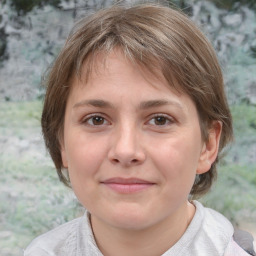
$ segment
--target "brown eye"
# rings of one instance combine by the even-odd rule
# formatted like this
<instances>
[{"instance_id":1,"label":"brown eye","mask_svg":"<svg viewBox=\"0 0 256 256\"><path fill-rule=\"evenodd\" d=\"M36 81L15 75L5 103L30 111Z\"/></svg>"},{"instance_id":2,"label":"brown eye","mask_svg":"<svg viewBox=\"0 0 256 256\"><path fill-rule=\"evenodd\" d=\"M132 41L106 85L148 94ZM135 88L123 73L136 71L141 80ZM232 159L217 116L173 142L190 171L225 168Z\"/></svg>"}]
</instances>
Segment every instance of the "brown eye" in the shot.
<instances>
[{"instance_id":1,"label":"brown eye","mask_svg":"<svg viewBox=\"0 0 256 256\"><path fill-rule=\"evenodd\" d=\"M104 124L104 118L99 116L96 116L91 118L92 120L93 125L100 125Z\"/></svg>"},{"instance_id":2,"label":"brown eye","mask_svg":"<svg viewBox=\"0 0 256 256\"><path fill-rule=\"evenodd\" d=\"M82 122L84 123L91 126L97 126L106 125L108 123L106 119L105 118L101 116L96 115L94 116L89 117Z\"/></svg>"},{"instance_id":3,"label":"brown eye","mask_svg":"<svg viewBox=\"0 0 256 256\"><path fill-rule=\"evenodd\" d=\"M167 121L168 121L166 117L160 116L156 117L155 116L154 121L155 125L166 125Z\"/></svg>"},{"instance_id":4,"label":"brown eye","mask_svg":"<svg viewBox=\"0 0 256 256\"><path fill-rule=\"evenodd\" d=\"M157 114L153 116L148 122L149 125L154 126L160 126L167 127L172 124L174 123L174 122L173 118L168 115L161 114Z\"/></svg>"}]
</instances>

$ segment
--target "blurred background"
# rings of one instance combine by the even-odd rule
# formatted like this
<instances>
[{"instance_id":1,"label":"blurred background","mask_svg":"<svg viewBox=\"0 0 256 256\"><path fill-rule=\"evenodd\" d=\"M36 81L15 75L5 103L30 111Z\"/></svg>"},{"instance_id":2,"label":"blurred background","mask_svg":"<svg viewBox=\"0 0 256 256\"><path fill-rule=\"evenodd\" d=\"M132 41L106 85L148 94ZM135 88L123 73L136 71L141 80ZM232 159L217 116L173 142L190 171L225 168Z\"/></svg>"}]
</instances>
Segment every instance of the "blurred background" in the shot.
<instances>
[{"instance_id":1,"label":"blurred background","mask_svg":"<svg viewBox=\"0 0 256 256\"><path fill-rule=\"evenodd\" d=\"M62 223L79 216L83 210L75 198L71 190L65 187L59 181L53 165L44 147L40 126L40 117L45 89L41 85L41 80L47 68L52 62L62 46L73 24L80 18L98 9L116 3L110 0L0 0L0 256L23 255L23 250L34 237ZM181 8L201 27L213 44L216 50L223 69L227 94L234 120L235 142L226 151L226 158L220 163L218 180L213 187L212 192L200 200L205 204L221 212L231 220L235 226L250 231L256 238L256 0L212 0L206 1L198 0L170 1L170 3Z\"/></svg>"}]
</instances>

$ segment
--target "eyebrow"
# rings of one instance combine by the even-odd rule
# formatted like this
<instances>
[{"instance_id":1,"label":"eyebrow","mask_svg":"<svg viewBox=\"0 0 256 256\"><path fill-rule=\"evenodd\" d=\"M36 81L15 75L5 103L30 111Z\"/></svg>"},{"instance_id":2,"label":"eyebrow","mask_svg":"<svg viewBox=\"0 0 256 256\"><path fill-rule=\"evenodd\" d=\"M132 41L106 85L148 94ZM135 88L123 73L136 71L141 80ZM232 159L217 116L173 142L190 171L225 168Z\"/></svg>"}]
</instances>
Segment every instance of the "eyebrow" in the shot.
<instances>
[{"instance_id":1,"label":"eyebrow","mask_svg":"<svg viewBox=\"0 0 256 256\"><path fill-rule=\"evenodd\" d=\"M176 101L164 100L160 99L162 100L152 100L141 102L139 108L142 109L146 109L150 108L163 106L168 105L173 105L181 109L183 109L182 105L178 102Z\"/></svg>"},{"instance_id":2,"label":"eyebrow","mask_svg":"<svg viewBox=\"0 0 256 256\"><path fill-rule=\"evenodd\" d=\"M114 108L114 106L110 103L106 101L98 99L93 99L89 100L84 100L75 104L73 107L74 108L76 108L86 106L91 106L101 108Z\"/></svg>"},{"instance_id":3,"label":"eyebrow","mask_svg":"<svg viewBox=\"0 0 256 256\"><path fill-rule=\"evenodd\" d=\"M176 101L172 101L159 99L155 100L152 100L140 102L139 109L146 110L144 109L149 109L154 107L158 107L162 106L171 105L175 106L181 109L183 109L182 105L178 102ZM73 107L74 108L82 107L87 106L91 106L101 108L115 108L113 104L104 100L98 99L92 99L90 100L84 100L75 104Z\"/></svg>"}]
</instances>

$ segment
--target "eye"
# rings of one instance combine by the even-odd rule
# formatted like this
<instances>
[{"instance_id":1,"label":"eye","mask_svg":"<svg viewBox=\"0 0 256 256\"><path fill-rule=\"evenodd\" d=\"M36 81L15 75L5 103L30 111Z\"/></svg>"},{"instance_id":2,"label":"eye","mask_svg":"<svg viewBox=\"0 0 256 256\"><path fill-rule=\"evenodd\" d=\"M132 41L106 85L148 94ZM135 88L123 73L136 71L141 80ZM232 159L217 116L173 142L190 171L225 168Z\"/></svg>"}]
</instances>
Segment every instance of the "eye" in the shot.
<instances>
[{"instance_id":1,"label":"eye","mask_svg":"<svg viewBox=\"0 0 256 256\"><path fill-rule=\"evenodd\" d=\"M174 122L172 118L168 116L162 115L156 115L151 119L150 119L148 123L151 125L158 126L165 126L170 124Z\"/></svg>"},{"instance_id":2,"label":"eye","mask_svg":"<svg viewBox=\"0 0 256 256\"><path fill-rule=\"evenodd\" d=\"M90 116L84 119L83 122L85 124L86 124L90 126L100 126L109 124L109 122L103 117L99 115L94 115Z\"/></svg>"}]
</instances>

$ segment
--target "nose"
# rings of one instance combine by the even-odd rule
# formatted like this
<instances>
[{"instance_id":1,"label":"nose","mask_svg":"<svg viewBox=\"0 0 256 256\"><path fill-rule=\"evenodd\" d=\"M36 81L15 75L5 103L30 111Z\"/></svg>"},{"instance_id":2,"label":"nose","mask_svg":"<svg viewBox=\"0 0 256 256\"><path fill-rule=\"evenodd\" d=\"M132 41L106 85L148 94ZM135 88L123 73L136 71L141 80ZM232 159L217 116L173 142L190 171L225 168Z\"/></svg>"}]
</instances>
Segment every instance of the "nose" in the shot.
<instances>
[{"instance_id":1,"label":"nose","mask_svg":"<svg viewBox=\"0 0 256 256\"><path fill-rule=\"evenodd\" d=\"M145 160L146 156L142 146L141 139L140 141L141 137L139 134L138 129L135 128L137 127L131 127L125 126L127 127L121 127L116 131L114 132L112 137L111 140L111 145L112 145L109 151L108 156L109 160L114 164L119 164L126 167L142 164Z\"/></svg>"}]
</instances>

